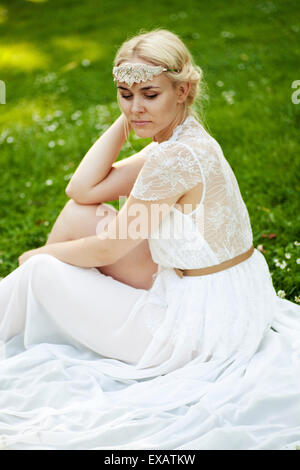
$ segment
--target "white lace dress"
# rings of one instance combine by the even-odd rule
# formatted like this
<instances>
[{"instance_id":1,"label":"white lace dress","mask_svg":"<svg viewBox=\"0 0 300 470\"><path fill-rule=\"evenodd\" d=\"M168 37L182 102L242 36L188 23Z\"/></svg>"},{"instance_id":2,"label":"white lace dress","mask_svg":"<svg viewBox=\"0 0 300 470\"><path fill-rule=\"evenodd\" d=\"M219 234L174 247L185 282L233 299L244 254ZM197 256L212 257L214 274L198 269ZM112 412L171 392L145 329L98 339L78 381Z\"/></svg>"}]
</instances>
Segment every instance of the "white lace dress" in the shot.
<instances>
[{"instance_id":1,"label":"white lace dress","mask_svg":"<svg viewBox=\"0 0 300 470\"><path fill-rule=\"evenodd\" d=\"M174 205L149 240L152 257L159 267L151 290L135 289L100 273L96 268L75 267L47 254L34 255L0 282L0 338L3 342L0 354L0 447L11 449L295 449L300 443L300 306L276 295L267 263L262 253L256 249L250 258L227 270L204 276L179 278L172 268L200 268L220 263L248 250L253 242L249 216L234 175L218 144L193 117L189 116L181 125L177 126L169 140L149 147L146 161L132 189L132 195L143 200L161 201L199 185L202 189L201 199L194 210L184 212Z\"/></svg>"}]
</instances>

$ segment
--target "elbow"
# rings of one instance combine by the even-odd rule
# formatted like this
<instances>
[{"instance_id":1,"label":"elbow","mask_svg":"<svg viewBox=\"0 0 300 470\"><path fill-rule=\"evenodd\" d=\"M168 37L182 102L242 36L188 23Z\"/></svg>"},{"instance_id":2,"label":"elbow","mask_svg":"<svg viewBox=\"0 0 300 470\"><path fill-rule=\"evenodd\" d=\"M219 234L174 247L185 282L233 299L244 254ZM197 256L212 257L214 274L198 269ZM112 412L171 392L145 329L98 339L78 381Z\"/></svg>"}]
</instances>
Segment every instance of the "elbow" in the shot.
<instances>
[{"instance_id":1,"label":"elbow","mask_svg":"<svg viewBox=\"0 0 300 470\"><path fill-rule=\"evenodd\" d=\"M73 198L72 189L71 191L71 186L70 184L66 187L65 192L65 193L69 198Z\"/></svg>"},{"instance_id":2,"label":"elbow","mask_svg":"<svg viewBox=\"0 0 300 470\"><path fill-rule=\"evenodd\" d=\"M71 199L72 199L79 204L83 204L86 202L82 196L82 192L74 188L74 185L70 182L67 186L65 190L65 194Z\"/></svg>"},{"instance_id":3,"label":"elbow","mask_svg":"<svg viewBox=\"0 0 300 470\"><path fill-rule=\"evenodd\" d=\"M73 179L71 179L68 184L65 190L66 195L71 198L74 198L74 195L79 191L75 190L75 186L73 181L71 180Z\"/></svg>"}]
</instances>

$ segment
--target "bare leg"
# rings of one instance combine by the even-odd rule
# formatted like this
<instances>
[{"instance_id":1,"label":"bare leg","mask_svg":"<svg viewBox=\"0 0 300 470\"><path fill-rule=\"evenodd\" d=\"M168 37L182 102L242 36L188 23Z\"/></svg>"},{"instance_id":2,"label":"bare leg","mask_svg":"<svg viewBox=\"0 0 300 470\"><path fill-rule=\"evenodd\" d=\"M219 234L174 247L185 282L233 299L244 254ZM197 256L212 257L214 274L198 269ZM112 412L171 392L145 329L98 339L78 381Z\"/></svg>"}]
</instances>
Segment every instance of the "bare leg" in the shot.
<instances>
[{"instance_id":1,"label":"bare leg","mask_svg":"<svg viewBox=\"0 0 300 470\"><path fill-rule=\"evenodd\" d=\"M116 209L108 204L78 204L72 199L70 199L59 214L49 235L46 244L78 239L83 237L95 235L99 228L99 222L105 218L106 224L108 215L113 219L118 213ZM97 268L100 272L128 285L137 288L149 290L153 283L152 275L157 272L158 266L152 259L147 239L145 240L129 253L115 263ZM102 212L104 215L96 215L96 213ZM96 209L101 206L102 211Z\"/></svg>"}]
</instances>

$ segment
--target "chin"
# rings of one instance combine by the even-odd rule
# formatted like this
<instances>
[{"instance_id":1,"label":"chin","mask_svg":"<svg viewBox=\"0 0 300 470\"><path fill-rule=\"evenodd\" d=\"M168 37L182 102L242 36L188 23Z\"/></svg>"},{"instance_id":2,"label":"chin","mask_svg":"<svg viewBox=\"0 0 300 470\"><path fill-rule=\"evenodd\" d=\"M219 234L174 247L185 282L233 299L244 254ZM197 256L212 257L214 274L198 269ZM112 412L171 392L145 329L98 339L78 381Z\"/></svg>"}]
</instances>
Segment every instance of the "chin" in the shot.
<instances>
[{"instance_id":1,"label":"chin","mask_svg":"<svg viewBox=\"0 0 300 470\"><path fill-rule=\"evenodd\" d=\"M135 129L134 131L137 136L144 138L148 138L153 136L153 133L151 132L148 131L150 130Z\"/></svg>"}]
</instances>

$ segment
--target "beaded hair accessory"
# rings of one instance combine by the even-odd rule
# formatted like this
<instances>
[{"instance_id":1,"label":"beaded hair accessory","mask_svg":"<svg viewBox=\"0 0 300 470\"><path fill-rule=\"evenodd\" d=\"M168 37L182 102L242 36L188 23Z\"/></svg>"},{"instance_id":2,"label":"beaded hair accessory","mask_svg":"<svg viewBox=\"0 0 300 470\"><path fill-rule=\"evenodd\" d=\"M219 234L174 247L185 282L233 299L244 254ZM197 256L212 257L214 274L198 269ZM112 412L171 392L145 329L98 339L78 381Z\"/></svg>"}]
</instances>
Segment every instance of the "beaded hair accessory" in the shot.
<instances>
[{"instance_id":1,"label":"beaded hair accessory","mask_svg":"<svg viewBox=\"0 0 300 470\"><path fill-rule=\"evenodd\" d=\"M139 83L142 81L145 82L153 79L153 77L158 75L164 71L179 72L175 69L168 69L162 66L151 66L147 64L140 63L136 63L124 62L119 66L113 67L113 71L114 81L126 82L130 87L134 82Z\"/></svg>"}]
</instances>

